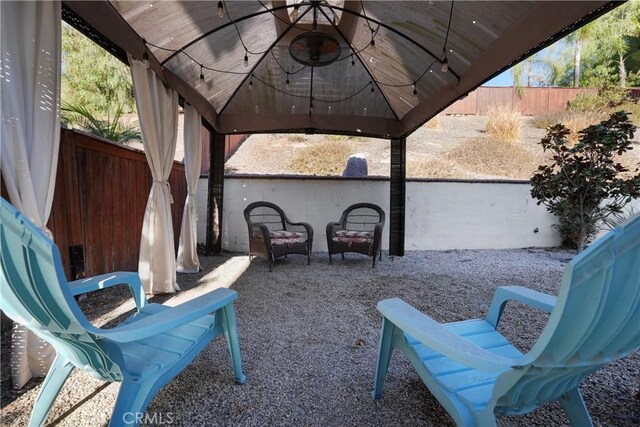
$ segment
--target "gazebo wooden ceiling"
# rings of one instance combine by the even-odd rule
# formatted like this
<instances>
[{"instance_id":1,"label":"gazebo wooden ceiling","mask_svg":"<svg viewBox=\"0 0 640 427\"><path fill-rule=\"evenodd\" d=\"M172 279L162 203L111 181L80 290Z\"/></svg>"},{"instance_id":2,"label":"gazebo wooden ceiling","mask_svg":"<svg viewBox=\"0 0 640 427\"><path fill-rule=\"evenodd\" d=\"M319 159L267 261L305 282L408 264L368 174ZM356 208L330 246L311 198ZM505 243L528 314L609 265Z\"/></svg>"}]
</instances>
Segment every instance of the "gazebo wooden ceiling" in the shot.
<instances>
[{"instance_id":1,"label":"gazebo wooden ceiling","mask_svg":"<svg viewBox=\"0 0 640 427\"><path fill-rule=\"evenodd\" d=\"M140 60L148 59L151 68L170 86L176 89L219 133L304 132L359 134L385 138L404 138L427 120L493 76L616 6L612 1L345 1L339 0L297 1L118 1L65 1L66 8L82 18L92 31ZM323 67L302 65L292 58L289 47L295 37L313 31L327 34L339 42L338 59Z\"/></svg>"}]
</instances>

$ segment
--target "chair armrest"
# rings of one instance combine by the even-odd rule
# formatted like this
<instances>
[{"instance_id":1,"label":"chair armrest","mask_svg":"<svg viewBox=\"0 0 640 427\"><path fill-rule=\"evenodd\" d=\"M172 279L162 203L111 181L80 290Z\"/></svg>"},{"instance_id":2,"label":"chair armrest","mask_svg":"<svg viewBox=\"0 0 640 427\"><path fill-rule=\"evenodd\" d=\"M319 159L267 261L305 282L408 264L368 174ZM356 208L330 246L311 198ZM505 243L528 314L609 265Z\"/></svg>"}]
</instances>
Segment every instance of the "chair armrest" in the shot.
<instances>
[{"instance_id":1,"label":"chair armrest","mask_svg":"<svg viewBox=\"0 0 640 427\"><path fill-rule=\"evenodd\" d=\"M237 293L227 288L220 288L174 307L170 307L159 312L121 326L110 329L96 329L92 332L97 335L121 343L135 341L158 335L203 317L233 302L237 297Z\"/></svg>"},{"instance_id":2,"label":"chair armrest","mask_svg":"<svg viewBox=\"0 0 640 427\"><path fill-rule=\"evenodd\" d=\"M549 313L554 309L557 297L527 288L518 286L503 286L497 288L487 316L487 321L497 328L507 302L510 301L516 301L522 303Z\"/></svg>"},{"instance_id":3,"label":"chair armrest","mask_svg":"<svg viewBox=\"0 0 640 427\"><path fill-rule=\"evenodd\" d=\"M102 289L105 289L116 285L127 284L132 292L137 308L140 309L147 304L145 295L138 273L132 272L114 272L83 279L76 280L68 283L69 289L72 295L75 296Z\"/></svg>"},{"instance_id":4,"label":"chair armrest","mask_svg":"<svg viewBox=\"0 0 640 427\"><path fill-rule=\"evenodd\" d=\"M253 230L255 229L259 230L266 245L268 246L271 244L270 237L270 233L268 228L266 225L257 223L253 223L249 225L252 232L249 239L253 239Z\"/></svg>"},{"instance_id":5,"label":"chair armrest","mask_svg":"<svg viewBox=\"0 0 640 427\"><path fill-rule=\"evenodd\" d=\"M287 221L287 225L295 227L303 227L308 236L308 240L312 240L313 236L313 229L311 225L307 223L303 222L294 223L292 222Z\"/></svg>"},{"instance_id":6,"label":"chair armrest","mask_svg":"<svg viewBox=\"0 0 640 427\"><path fill-rule=\"evenodd\" d=\"M326 234L328 237L331 236L335 235L335 230L336 228L340 228L342 227L342 223L340 222L329 222L326 227Z\"/></svg>"},{"instance_id":7,"label":"chair armrest","mask_svg":"<svg viewBox=\"0 0 640 427\"><path fill-rule=\"evenodd\" d=\"M499 356L480 347L462 337L400 299L394 298L378 302L377 308L383 315L387 319L397 327L428 347L463 365L482 371L492 371L509 369L518 365L515 359Z\"/></svg>"}]
</instances>

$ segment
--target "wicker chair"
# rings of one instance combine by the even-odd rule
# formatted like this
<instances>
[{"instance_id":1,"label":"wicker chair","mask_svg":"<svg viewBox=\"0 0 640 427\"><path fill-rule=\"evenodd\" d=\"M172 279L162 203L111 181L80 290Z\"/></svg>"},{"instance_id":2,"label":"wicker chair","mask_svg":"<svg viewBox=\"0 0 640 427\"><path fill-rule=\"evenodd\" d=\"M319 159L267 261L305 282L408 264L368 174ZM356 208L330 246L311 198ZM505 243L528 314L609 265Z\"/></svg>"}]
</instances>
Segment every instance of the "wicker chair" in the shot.
<instances>
[{"instance_id":1,"label":"wicker chair","mask_svg":"<svg viewBox=\"0 0 640 427\"><path fill-rule=\"evenodd\" d=\"M298 254L307 255L307 263L309 265L313 239L313 228L308 224L291 222L280 207L272 203L264 201L258 201L248 205L244 211L245 219L247 223L249 236L249 257L259 255L265 257L269 264L269 271L272 271L272 263L276 258L290 254Z\"/></svg>"},{"instance_id":2,"label":"wicker chair","mask_svg":"<svg viewBox=\"0 0 640 427\"><path fill-rule=\"evenodd\" d=\"M332 259L332 254L340 253L344 259L344 252L352 252L364 254L373 257L373 263L372 267L375 267L376 257L379 253L381 261L381 240L385 219L385 213L379 206L368 203L358 203L347 208L343 213L339 221L329 223L326 230L327 242L330 263Z\"/></svg>"}]
</instances>

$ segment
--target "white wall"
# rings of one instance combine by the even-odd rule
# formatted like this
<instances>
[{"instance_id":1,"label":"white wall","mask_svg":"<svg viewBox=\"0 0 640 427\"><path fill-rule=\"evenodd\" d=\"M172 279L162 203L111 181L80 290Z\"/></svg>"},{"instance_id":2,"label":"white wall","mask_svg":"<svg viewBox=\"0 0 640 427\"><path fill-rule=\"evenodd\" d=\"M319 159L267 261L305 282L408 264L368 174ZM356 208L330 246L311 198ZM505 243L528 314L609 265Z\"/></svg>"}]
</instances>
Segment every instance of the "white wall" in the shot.
<instances>
[{"instance_id":1,"label":"white wall","mask_svg":"<svg viewBox=\"0 0 640 427\"><path fill-rule=\"evenodd\" d=\"M558 246L561 241L554 227L554 217L530 197L528 184L514 183L422 182L412 181L407 183L405 250L439 249L487 249ZM243 214L244 208L253 201L266 200L279 205L291 220L308 222L314 229L314 251L327 251L325 225L331 221L337 221L345 208L354 203L369 202L377 204L385 210L387 219L383 233L383 249L388 249L389 199L389 181L267 178L256 179L226 177L224 195L223 249L233 251L246 251L248 247L248 233ZM198 189L198 241L203 242L206 236L205 230L207 182L206 178L200 181Z\"/></svg>"}]
</instances>

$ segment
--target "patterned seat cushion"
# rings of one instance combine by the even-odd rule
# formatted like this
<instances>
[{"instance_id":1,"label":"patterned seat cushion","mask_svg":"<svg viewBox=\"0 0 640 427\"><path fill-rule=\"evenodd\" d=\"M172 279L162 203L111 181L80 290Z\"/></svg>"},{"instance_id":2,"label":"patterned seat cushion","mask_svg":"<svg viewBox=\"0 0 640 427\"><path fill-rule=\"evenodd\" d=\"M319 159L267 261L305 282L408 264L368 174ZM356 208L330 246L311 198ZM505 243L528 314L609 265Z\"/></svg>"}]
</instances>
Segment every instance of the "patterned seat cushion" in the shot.
<instances>
[{"instance_id":1,"label":"patterned seat cushion","mask_svg":"<svg viewBox=\"0 0 640 427\"><path fill-rule=\"evenodd\" d=\"M283 230L278 231L270 231L270 239L272 245L282 245L289 244L306 243L306 236L302 233Z\"/></svg>"},{"instance_id":2,"label":"patterned seat cushion","mask_svg":"<svg viewBox=\"0 0 640 427\"><path fill-rule=\"evenodd\" d=\"M338 242L346 243L350 246L355 243L373 243L374 237L374 232L361 231L339 230L332 239L333 241Z\"/></svg>"}]
</instances>

